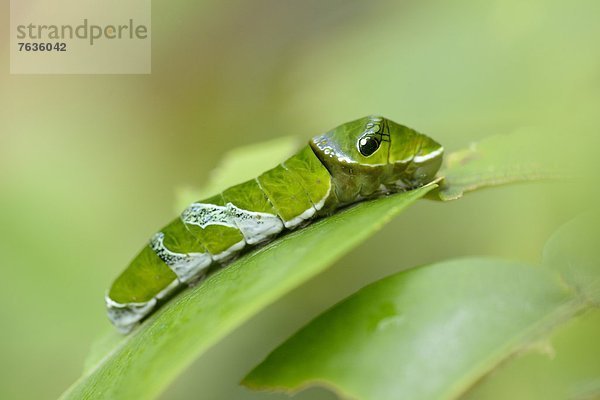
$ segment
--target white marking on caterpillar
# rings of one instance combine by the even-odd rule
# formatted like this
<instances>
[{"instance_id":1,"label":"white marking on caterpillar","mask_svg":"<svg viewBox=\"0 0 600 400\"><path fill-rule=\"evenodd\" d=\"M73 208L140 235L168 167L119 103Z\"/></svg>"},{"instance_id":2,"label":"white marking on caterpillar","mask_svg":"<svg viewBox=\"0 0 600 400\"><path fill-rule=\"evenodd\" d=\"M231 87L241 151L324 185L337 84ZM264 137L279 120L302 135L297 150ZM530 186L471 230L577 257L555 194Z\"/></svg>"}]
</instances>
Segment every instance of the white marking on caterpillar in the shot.
<instances>
[{"instance_id":1,"label":"white marking on caterpillar","mask_svg":"<svg viewBox=\"0 0 600 400\"><path fill-rule=\"evenodd\" d=\"M309 208L301 214L292 219L288 221L284 221L284 223L285 227L289 229L293 229L304 221L310 219L316 212L317 211L314 206L312 206Z\"/></svg>"},{"instance_id":2,"label":"white marking on caterpillar","mask_svg":"<svg viewBox=\"0 0 600 400\"><path fill-rule=\"evenodd\" d=\"M255 244L264 240L278 233L284 228L279 216L268 213L250 211L239 208L229 202L225 206L221 206L209 204L195 203L190 206L182 213L181 218L183 222L196 225L205 228L210 225L218 225L236 228L241 232L247 244Z\"/></svg>"},{"instance_id":3,"label":"white marking on caterpillar","mask_svg":"<svg viewBox=\"0 0 600 400\"><path fill-rule=\"evenodd\" d=\"M164 233L158 232L151 240L151 246L154 251L177 276L181 282L186 282L197 277L201 271L208 267L213 262L209 253L177 253L170 250L164 245Z\"/></svg>"},{"instance_id":4,"label":"white marking on caterpillar","mask_svg":"<svg viewBox=\"0 0 600 400\"><path fill-rule=\"evenodd\" d=\"M120 303L113 300L109 297L108 292L105 296L105 301L107 308L109 319L121 333L129 333L138 322L153 311L158 301L166 297L179 287L181 283L177 278L151 299L145 302Z\"/></svg>"},{"instance_id":5,"label":"white marking on caterpillar","mask_svg":"<svg viewBox=\"0 0 600 400\"><path fill-rule=\"evenodd\" d=\"M428 160L433 158L439 155L444 151L444 147L440 147L439 149L423 155L418 155L413 158L413 162L416 163L421 163Z\"/></svg>"},{"instance_id":6,"label":"white marking on caterpillar","mask_svg":"<svg viewBox=\"0 0 600 400\"><path fill-rule=\"evenodd\" d=\"M277 234L283 230L283 224L278 216L269 213L257 212L253 212L241 209L229 202L227 205L228 210L233 218L234 222L245 238L246 243L252 245L267 239L272 236Z\"/></svg>"},{"instance_id":7,"label":"white marking on caterpillar","mask_svg":"<svg viewBox=\"0 0 600 400\"><path fill-rule=\"evenodd\" d=\"M199 226L203 229L210 225L220 225L230 227L237 228L228 211L227 207L212 204L198 203L192 203L181 215L182 222Z\"/></svg>"},{"instance_id":8,"label":"white marking on caterpillar","mask_svg":"<svg viewBox=\"0 0 600 400\"><path fill-rule=\"evenodd\" d=\"M121 333L126 333L130 332L134 325L138 322L145 316L152 311L156 304L157 300L154 298L146 302L134 303L126 303L124 304L116 302L106 295L105 298L109 319Z\"/></svg>"},{"instance_id":9,"label":"white marking on caterpillar","mask_svg":"<svg viewBox=\"0 0 600 400\"><path fill-rule=\"evenodd\" d=\"M397 160L392 163L399 164L406 164L410 162L413 158L412 156L408 156L408 157L402 160Z\"/></svg>"}]
</instances>

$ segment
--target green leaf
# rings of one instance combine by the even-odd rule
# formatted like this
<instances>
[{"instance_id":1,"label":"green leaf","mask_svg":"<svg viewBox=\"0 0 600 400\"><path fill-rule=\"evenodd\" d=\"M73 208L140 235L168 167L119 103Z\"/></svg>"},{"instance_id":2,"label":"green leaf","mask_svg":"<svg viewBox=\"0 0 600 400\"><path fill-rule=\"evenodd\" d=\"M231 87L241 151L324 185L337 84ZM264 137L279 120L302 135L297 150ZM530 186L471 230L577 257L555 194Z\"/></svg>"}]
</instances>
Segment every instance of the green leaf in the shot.
<instances>
[{"instance_id":1,"label":"green leaf","mask_svg":"<svg viewBox=\"0 0 600 400\"><path fill-rule=\"evenodd\" d=\"M321 384L351 398L380 400L404 398L414 399L455 398L464 393L480 379L518 350L547 348L544 338L556 326L584 309L598 305L598 284L600 277L600 256L594 251L593 240L576 241L584 235L597 239L600 235L597 218L580 218L561 228L547 244L544 259L547 265L543 268L499 260L472 258L443 262L403 272L383 279L364 288L315 319L274 351L245 378L244 385L259 389L295 391L310 385Z\"/></svg>"},{"instance_id":2,"label":"green leaf","mask_svg":"<svg viewBox=\"0 0 600 400\"><path fill-rule=\"evenodd\" d=\"M501 361L519 345L532 339L532 334L560 315L560 310L570 302L569 293L553 278L542 270L519 264L497 260L477 259L464 259L436 264L403 272L366 287L320 316L288 340L247 376L243 383L252 388L297 390L309 384L324 384L351 398L380 400L404 398L413 399L453 398L462 393L493 366Z\"/></svg>"},{"instance_id":3,"label":"green leaf","mask_svg":"<svg viewBox=\"0 0 600 400\"><path fill-rule=\"evenodd\" d=\"M577 160L577 157L571 157L572 151L565 148L566 144L551 142L549 137L545 133L530 129L524 129L508 135L493 136L472 144L469 148L450 153L446 158L444 167L440 173L444 180L438 192L439 198L444 201L458 199L465 193L481 188L525 181L554 179L572 175L575 168L569 161Z\"/></svg>"},{"instance_id":4,"label":"green leaf","mask_svg":"<svg viewBox=\"0 0 600 400\"><path fill-rule=\"evenodd\" d=\"M371 235L406 207L436 187L435 183L419 189L359 204L283 237L241 258L224 269L214 274L197 286L182 292L152 316L105 357L94 356L94 360L101 359L90 370L63 395L64 399L92 398L97 399L138 399L155 397L192 361L227 334L266 306L302 283L321 272L344 254Z\"/></svg>"},{"instance_id":5,"label":"green leaf","mask_svg":"<svg viewBox=\"0 0 600 400\"><path fill-rule=\"evenodd\" d=\"M545 265L558 272L565 283L576 290L584 301L600 308L600 257L598 253L598 246L600 239L600 213L589 212L566 224L552 236L544 248L543 259Z\"/></svg>"}]
</instances>

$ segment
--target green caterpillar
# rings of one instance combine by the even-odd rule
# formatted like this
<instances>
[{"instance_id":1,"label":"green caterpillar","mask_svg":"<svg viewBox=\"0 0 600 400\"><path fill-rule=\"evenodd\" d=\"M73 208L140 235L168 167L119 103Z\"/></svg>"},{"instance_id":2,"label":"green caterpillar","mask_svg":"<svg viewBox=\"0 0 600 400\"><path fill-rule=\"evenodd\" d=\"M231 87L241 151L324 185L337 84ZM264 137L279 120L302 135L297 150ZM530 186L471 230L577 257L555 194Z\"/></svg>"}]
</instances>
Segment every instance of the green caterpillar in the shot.
<instances>
[{"instance_id":1,"label":"green caterpillar","mask_svg":"<svg viewBox=\"0 0 600 400\"><path fill-rule=\"evenodd\" d=\"M433 180L441 165L444 148L432 139L411 129L379 116L368 116L339 126L331 131L315 137L295 155L256 178L232 187L210 198L191 204L181 215L154 235L150 241L115 281L105 297L109 319L121 332L128 332L180 286L198 281L212 265L224 265L238 254L243 248L272 240L281 232L302 226L316 218L332 214L341 207L356 202L394 192L410 190L428 183Z\"/></svg>"}]
</instances>

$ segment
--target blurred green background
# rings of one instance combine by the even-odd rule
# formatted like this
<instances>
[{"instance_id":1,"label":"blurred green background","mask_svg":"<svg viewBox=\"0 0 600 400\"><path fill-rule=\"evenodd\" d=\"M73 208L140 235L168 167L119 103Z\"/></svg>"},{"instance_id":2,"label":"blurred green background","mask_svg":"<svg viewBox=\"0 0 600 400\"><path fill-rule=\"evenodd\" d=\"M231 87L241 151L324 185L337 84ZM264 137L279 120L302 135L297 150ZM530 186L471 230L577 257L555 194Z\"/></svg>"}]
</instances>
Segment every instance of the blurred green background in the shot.
<instances>
[{"instance_id":1,"label":"blurred green background","mask_svg":"<svg viewBox=\"0 0 600 400\"><path fill-rule=\"evenodd\" d=\"M186 187L202 185L228 148L292 134L307 139L340 123L376 112L433 136L449 150L460 149L472 141L533 126L568 141L584 141L598 136L600 101L600 3L592 0L388 1L176 1L152 3L152 74L133 76L55 76L9 75L8 44L9 0L2 0L4 21L1 27L0 98L0 282L0 399L54 399L79 376L86 355L94 339L111 328L104 314L103 291L154 231L175 215L176 192ZM369 282L408 267L461 255L488 255L533 262L539 261L542 246L553 230L594 200L565 195L565 185L538 183L480 191L454 203L420 202L326 272L258 315L201 358L164 393L163 399L282 399L284 395L253 393L237 385L241 377L276 345L318 313ZM560 398L565 393L576 399L581 385L600 385L599 349L600 319L596 311L556 331L555 358L533 353L511 362L472 391L472 398ZM334 399L333 395L322 389L312 389L295 397L299 399Z\"/></svg>"}]
</instances>

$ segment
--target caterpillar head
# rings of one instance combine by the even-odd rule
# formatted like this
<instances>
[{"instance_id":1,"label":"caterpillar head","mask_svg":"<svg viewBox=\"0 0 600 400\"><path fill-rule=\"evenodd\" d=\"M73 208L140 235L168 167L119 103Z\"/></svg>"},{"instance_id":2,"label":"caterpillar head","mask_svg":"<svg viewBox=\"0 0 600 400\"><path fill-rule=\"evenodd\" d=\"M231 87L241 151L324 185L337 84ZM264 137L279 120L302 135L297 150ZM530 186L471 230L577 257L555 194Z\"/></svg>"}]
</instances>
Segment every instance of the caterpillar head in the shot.
<instances>
[{"instance_id":1,"label":"caterpillar head","mask_svg":"<svg viewBox=\"0 0 600 400\"><path fill-rule=\"evenodd\" d=\"M337 194L342 202L351 202L363 197L367 197L386 192L399 191L421 186L433 180L441 165L443 154L443 147L432 139L411 129L380 116L368 116L341 125L326 133L313 138L310 144L313 150L332 175Z\"/></svg>"}]
</instances>

